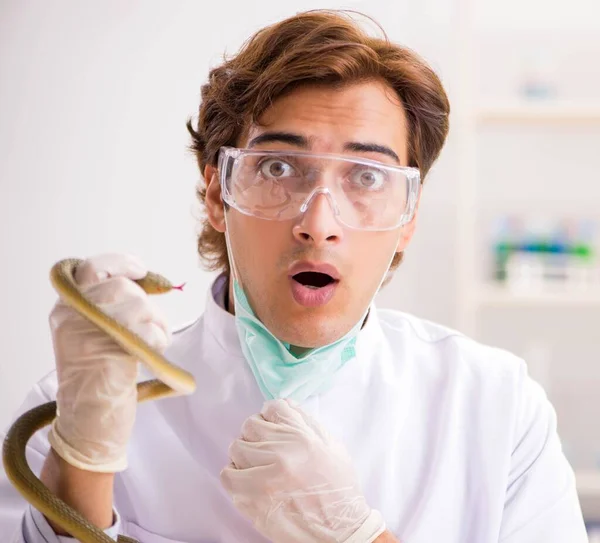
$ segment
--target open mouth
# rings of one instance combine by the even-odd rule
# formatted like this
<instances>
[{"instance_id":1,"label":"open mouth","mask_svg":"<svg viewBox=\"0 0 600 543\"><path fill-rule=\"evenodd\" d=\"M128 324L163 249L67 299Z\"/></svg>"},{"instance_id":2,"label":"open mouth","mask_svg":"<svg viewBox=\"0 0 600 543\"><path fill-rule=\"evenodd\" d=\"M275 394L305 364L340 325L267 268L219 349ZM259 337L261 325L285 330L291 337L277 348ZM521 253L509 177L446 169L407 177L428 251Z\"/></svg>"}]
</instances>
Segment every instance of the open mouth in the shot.
<instances>
[{"instance_id":1,"label":"open mouth","mask_svg":"<svg viewBox=\"0 0 600 543\"><path fill-rule=\"evenodd\" d=\"M337 281L329 275L325 273L309 271L310 272L304 272L298 273L292 276L293 279L305 287L313 289L319 289L329 285Z\"/></svg>"}]
</instances>

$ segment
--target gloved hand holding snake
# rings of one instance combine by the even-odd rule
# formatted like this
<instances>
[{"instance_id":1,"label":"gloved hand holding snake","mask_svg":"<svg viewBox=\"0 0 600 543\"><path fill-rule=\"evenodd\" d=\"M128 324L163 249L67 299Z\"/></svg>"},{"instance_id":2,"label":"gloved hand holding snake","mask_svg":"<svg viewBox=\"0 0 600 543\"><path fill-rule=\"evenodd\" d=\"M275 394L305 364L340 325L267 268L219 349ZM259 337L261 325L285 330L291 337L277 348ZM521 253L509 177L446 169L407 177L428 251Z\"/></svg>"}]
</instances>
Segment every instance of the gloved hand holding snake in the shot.
<instances>
[{"instance_id":1,"label":"gloved hand holding snake","mask_svg":"<svg viewBox=\"0 0 600 543\"><path fill-rule=\"evenodd\" d=\"M65 258L51 268L50 279L60 298L50 313L50 320L57 372L58 388L56 400L30 410L16 420L7 434L3 449L3 461L8 478L27 500L52 522L83 543L115 543L110 537L50 491L28 467L25 454L27 442L36 431L50 424L48 440L55 452L69 464L83 470L113 473L126 469L126 449L134 422L137 402L178 394L189 394L195 390L195 382L190 374L174 366L163 357L162 353L170 341L169 327L147 295L168 292L175 287L163 277L148 271L138 259L130 255L107 254L85 260ZM157 379L137 384L138 361L147 365ZM124 543L132 539L120 536L117 541Z\"/></svg>"}]
</instances>

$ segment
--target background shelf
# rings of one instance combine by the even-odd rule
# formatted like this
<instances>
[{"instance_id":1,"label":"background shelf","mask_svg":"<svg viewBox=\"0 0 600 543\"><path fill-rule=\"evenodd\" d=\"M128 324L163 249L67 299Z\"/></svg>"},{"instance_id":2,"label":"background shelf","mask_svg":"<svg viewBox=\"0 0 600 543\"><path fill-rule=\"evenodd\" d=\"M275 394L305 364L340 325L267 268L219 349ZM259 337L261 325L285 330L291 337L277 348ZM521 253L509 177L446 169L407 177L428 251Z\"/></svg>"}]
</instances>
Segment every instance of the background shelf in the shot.
<instances>
[{"instance_id":1,"label":"background shelf","mask_svg":"<svg viewBox=\"0 0 600 543\"><path fill-rule=\"evenodd\" d=\"M477 109L475 114L478 123L518 123L522 122L533 123L600 123L600 104L591 104L551 102L540 101L536 103L532 102L520 102L491 104L483 106Z\"/></svg>"},{"instance_id":2,"label":"background shelf","mask_svg":"<svg viewBox=\"0 0 600 543\"><path fill-rule=\"evenodd\" d=\"M510 307L529 306L552 307L596 307L600 308L600 288L589 289L549 288L527 290L500 285L489 284L480 286L476 291L475 302L481 305Z\"/></svg>"},{"instance_id":3,"label":"background shelf","mask_svg":"<svg viewBox=\"0 0 600 543\"><path fill-rule=\"evenodd\" d=\"M585 497L600 497L600 471L584 470L574 472L577 483L577 489L580 496Z\"/></svg>"}]
</instances>

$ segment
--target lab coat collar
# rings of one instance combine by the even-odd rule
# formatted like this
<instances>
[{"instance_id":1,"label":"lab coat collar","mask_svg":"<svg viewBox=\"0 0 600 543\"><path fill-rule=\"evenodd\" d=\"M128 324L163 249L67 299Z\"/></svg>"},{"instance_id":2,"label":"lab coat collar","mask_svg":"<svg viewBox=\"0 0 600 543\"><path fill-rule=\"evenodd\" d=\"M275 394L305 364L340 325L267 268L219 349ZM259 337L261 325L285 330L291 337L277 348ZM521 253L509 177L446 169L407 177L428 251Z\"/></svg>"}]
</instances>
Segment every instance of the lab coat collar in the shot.
<instances>
[{"instance_id":1,"label":"lab coat collar","mask_svg":"<svg viewBox=\"0 0 600 543\"><path fill-rule=\"evenodd\" d=\"M206 330L214 339L220 347L230 355L244 357L241 347L234 316L227 311L225 301L229 286L228 281L228 277L224 272L216 278L211 286L209 294L206 299L206 303L204 319L204 325Z\"/></svg>"}]
</instances>

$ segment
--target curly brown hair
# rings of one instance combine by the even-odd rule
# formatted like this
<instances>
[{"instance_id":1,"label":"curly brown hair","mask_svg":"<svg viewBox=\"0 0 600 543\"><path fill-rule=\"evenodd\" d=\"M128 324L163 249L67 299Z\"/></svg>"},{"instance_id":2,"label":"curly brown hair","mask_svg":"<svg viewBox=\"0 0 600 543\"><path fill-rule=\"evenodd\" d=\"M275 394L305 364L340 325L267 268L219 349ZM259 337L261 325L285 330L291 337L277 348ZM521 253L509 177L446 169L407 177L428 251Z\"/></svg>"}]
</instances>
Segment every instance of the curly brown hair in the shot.
<instances>
[{"instance_id":1,"label":"curly brown hair","mask_svg":"<svg viewBox=\"0 0 600 543\"><path fill-rule=\"evenodd\" d=\"M196 156L201 175L206 165L217 166L219 149L223 146L235 146L251 123L255 123L272 102L302 85L322 84L339 86L369 80L382 80L395 90L404 107L409 129L409 165L420 169L422 182L441 151L449 129L449 102L441 81L431 68L412 50L390 42L380 26L383 37L372 37L352 19L350 11L315 10L298 14L260 30L247 41L236 55L210 71L208 81L201 88L201 101L196 129L189 118L186 126L192 137L191 149ZM224 233L217 232L205 218L196 242L200 257L207 269L230 272ZM206 184L197 187L197 197L203 207L205 202ZM393 260L390 271L398 267L404 254L398 252Z\"/></svg>"}]
</instances>

